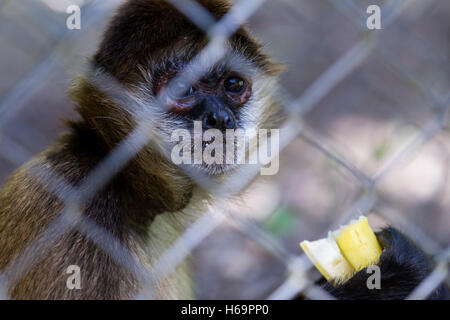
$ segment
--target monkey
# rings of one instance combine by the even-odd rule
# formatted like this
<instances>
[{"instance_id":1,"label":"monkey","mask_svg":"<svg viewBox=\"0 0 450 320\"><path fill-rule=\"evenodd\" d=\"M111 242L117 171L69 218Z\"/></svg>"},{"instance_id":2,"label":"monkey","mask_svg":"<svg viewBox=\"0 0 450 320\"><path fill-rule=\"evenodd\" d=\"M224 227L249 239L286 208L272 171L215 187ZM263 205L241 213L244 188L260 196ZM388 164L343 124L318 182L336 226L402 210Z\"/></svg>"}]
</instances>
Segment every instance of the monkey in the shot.
<instances>
[{"instance_id":1,"label":"monkey","mask_svg":"<svg viewBox=\"0 0 450 320\"><path fill-rule=\"evenodd\" d=\"M214 201L213 192L201 186L189 171L173 163L166 153L173 145L170 133L179 128L192 132L197 121L204 128L221 131L240 129L277 128L286 116L275 96L278 75L284 68L264 52L263 47L251 34L246 25L238 28L227 40L225 55L209 66L193 84L178 78L208 44L208 35L168 2L161 0L127 0L118 9L107 28L97 51L90 61L90 71L78 78L69 90L80 119L67 121L67 130L49 147L20 168L8 178L0 193L0 265L1 283L6 284L8 297L15 299L134 299L147 289L139 277L140 263L127 265L127 261L138 261L149 271L162 255L186 229L200 217ZM394 229L387 229L385 239L386 262L399 261L392 267L386 267L393 275L393 283L383 284L384 291L370 295L365 290L365 279L356 275L353 280L337 288L323 285L330 293L341 299L376 298L401 298L425 278L430 265L421 253ZM89 175L127 138L142 118L151 124L145 130L151 140L136 151L126 165L115 167L115 174L96 190L82 189ZM150 297L160 299L188 299L193 297L190 272L186 263L182 263L164 279L150 279ZM56 223L67 209L84 222L86 218L111 236L113 249L124 248L126 254L115 257L102 246L102 241L77 227L77 222L61 231ZM219 183L237 171L238 166L231 164L207 164L202 162L193 166L196 171ZM228 0L198 0L218 21L226 15L232 5ZM69 289L67 285L68 268L74 265L79 267L81 278L80 289ZM76 206L67 208L64 199L70 199L74 190L81 190L89 197L77 199ZM31 262L22 257L31 252ZM442 299L443 289L435 296ZM209 143L202 143L200 148L205 149Z\"/></svg>"},{"instance_id":2,"label":"monkey","mask_svg":"<svg viewBox=\"0 0 450 320\"><path fill-rule=\"evenodd\" d=\"M264 53L261 45L250 33L246 26L241 27L227 40L225 55L208 68L194 84L176 78L208 44L208 35L168 2L161 0L128 0L118 8L105 33L97 51L91 58L89 71L76 80L70 91L80 119L67 121L67 131L48 148L15 172L7 181L0 194L0 271L4 276L8 285L8 296L14 299L132 299L144 289L135 272L124 266L101 248L97 242L74 226L51 241L37 239L66 209L62 194L83 185L86 178L135 128L139 119L149 118L150 125L146 130L151 140L103 186L80 204L80 213L118 241L117 246L123 248L150 270L165 250L204 212L212 201L211 194L164 154L171 146L171 132L181 128L192 131L194 121L201 122L205 129L213 129L223 132L231 129L268 128L276 123L282 112L272 95L276 77L282 66ZM191 298L189 270L182 264L164 279L153 283L152 297L162 299ZM218 180L233 173L236 166L231 164L201 164L195 166L199 173ZM219 21L228 11L232 3L220 0L201 0L199 3ZM78 290L67 290L67 270L72 264L79 267L82 287ZM22 264L19 256L31 245L31 252L41 252L20 275L15 274ZM139 102L133 105L123 97L130 95ZM110 91L116 84L120 89ZM162 105L156 98L161 97Z\"/></svg>"}]
</instances>

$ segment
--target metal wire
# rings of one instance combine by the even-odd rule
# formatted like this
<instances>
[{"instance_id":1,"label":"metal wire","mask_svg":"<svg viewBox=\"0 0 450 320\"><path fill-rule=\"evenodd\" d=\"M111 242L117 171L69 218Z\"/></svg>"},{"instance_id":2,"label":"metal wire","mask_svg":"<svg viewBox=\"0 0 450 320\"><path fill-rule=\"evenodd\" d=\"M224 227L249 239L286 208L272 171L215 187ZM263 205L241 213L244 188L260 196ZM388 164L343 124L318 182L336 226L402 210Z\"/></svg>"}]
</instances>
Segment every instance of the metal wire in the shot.
<instances>
[{"instance_id":1,"label":"metal wire","mask_svg":"<svg viewBox=\"0 0 450 320\"><path fill-rule=\"evenodd\" d=\"M379 43L380 33L369 34L355 17L356 5L352 0L339 1L329 0L331 4L348 17L361 31L360 39L344 54L322 73L300 96L281 101L288 118L281 128L283 136L280 152L299 136L339 167L350 174L364 192L343 215L334 222L334 226L347 222L359 214L366 214L374 210L395 226L401 227L424 251L437 259L437 266L429 276L409 295L408 299L425 299L442 283L448 280L448 254L416 225L396 213L395 205L389 203L377 189L381 181L404 165L405 161L420 151L447 125L450 94L440 98L424 83L416 80L405 70L389 63L388 53ZM221 184L214 183L207 176L179 167L218 199L217 204L211 207L177 239L151 267L144 264L107 231L83 215L80 208L116 175L141 149L152 141L151 128L155 125L149 120L138 121L134 130L89 173L80 186L74 187L39 164L39 160L30 162L25 166L27 172L58 199L62 206L61 214L25 248L17 258L8 265L0 276L0 299L8 299L7 288L22 277L62 235L71 230L79 231L135 276L141 284L141 289L135 298L154 298L154 284L164 279L225 220L231 222L235 228L254 240L267 251L284 263L288 271L288 275L283 283L269 295L268 299L289 299L301 294L310 299L334 299L316 284L310 273L312 265L304 254L293 255L275 238L253 221L242 217L227 207L227 199L245 189L258 173L261 166L247 167L240 170ZM411 87L418 88L437 110L433 118L374 175L367 174L337 150L314 129L304 125L304 117L310 112L341 83L355 72L371 54L379 55L381 63L388 65ZM264 4L264 0L237 1L226 15L218 21L195 0L169 0L173 5L189 19L208 34L209 43L190 63L189 72L183 72L177 77L192 82L227 54L227 39ZM67 35L61 35L48 55L18 82L0 102L0 132L15 113L19 111L26 97L39 90L39 86L55 66L69 64L71 59L61 54L63 45L70 40ZM138 99L109 75L100 75L99 88L115 102L137 108L142 107L144 102ZM383 8L383 28L395 23L405 9L418 4L413 0L393 1ZM30 157L26 149L5 136L6 156L12 160ZM99 20L117 4L99 6L100 1L95 1L90 5L96 8L90 16L89 24ZM284 4L296 8L301 7L303 3L284 0ZM95 83L98 75L87 73Z\"/></svg>"}]
</instances>

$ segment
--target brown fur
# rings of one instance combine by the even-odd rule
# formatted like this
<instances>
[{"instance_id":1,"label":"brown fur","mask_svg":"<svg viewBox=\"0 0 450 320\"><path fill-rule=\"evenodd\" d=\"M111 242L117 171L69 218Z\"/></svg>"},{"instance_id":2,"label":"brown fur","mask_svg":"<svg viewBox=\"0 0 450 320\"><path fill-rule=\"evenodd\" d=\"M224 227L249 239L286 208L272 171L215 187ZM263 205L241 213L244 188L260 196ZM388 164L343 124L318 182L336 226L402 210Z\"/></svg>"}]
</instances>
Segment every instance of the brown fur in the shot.
<instances>
[{"instance_id":1,"label":"brown fur","mask_svg":"<svg viewBox=\"0 0 450 320\"><path fill-rule=\"evenodd\" d=\"M82 120L69 123L69 131L25 168L20 169L10 177L0 194L0 270L10 282L9 295L16 299L108 299L131 298L140 288L137 280L91 240L75 229L66 232L54 242L36 242L36 237L57 217L64 207L61 201L51 190L64 188L63 184L51 188L44 181L52 178L44 173L48 171L61 177L73 187L79 186L87 175L134 127L133 120L125 110L103 93L88 78L81 78L71 92ZM148 241L148 230L157 215L183 210L189 203L195 184L176 167L149 146L140 151L118 174L81 207L84 215L106 230L131 252L139 251L138 246ZM92 64L94 69L105 71L127 88L132 88L133 84L146 81L142 76L141 68L153 66L163 59L165 52L187 38L192 47L188 51L193 55L206 43L204 33L198 29L173 7L163 1L141 0L130 0L120 8L107 31ZM233 48L238 51L269 76L278 71L278 66L269 60L245 28L241 28L230 41ZM24 274L15 276L15 261L29 244L44 251ZM80 266L82 273L82 290L70 290L66 289L67 267L74 264ZM199 1L218 18L222 17L230 6L227 1L205 1ZM36 178L29 173L30 168L44 176Z\"/></svg>"}]
</instances>

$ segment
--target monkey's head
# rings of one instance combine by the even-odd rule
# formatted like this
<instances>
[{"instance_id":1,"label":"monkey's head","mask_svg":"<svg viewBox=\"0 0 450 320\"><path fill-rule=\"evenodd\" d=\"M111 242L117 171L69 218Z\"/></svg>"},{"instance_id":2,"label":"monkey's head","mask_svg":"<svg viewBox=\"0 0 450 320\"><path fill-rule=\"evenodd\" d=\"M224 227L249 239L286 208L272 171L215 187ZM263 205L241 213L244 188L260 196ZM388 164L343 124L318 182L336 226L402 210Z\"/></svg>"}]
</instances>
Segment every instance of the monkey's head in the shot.
<instances>
[{"instance_id":1,"label":"monkey's head","mask_svg":"<svg viewBox=\"0 0 450 320\"><path fill-rule=\"evenodd\" d=\"M148 122L152 137L152 149L156 146L170 158L174 147L182 145L181 154L189 152L193 166L210 175L221 174L234 167L234 163L225 163L226 145L232 143L238 148L239 141L226 139L227 130L241 129L246 131L272 127L282 111L272 98L277 75L281 69L279 64L275 63L262 51L261 46L250 34L245 27L241 27L225 41L221 53L210 43L208 35L169 3L161 0L130 0L123 5L113 19L93 60L93 76L83 81L84 94L77 93L76 98L80 101L78 109L83 117L99 132L111 147L124 138L142 119ZM203 1L197 1L208 10L217 21L224 17L231 6L228 1ZM212 150L213 157L219 144L223 152L222 163L195 162L194 152ZM223 139L209 138L196 145L194 137L200 123L203 131L213 129L212 134L223 133ZM191 141L184 139L174 140L173 131L183 129L191 134Z\"/></svg>"}]
</instances>

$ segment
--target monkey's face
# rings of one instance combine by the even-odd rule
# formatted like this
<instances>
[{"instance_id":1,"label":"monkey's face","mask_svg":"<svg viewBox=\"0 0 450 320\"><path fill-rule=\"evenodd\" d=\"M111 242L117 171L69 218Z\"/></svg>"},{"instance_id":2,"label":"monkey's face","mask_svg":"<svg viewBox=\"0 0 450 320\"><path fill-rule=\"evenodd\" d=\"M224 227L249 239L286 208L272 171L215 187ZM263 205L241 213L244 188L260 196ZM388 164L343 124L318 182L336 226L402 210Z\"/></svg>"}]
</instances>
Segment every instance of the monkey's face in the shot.
<instances>
[{"instance_id":1,"label":"monkey's face","mask_svg":"<svg viewBox=\"0 0 450 320\"><path fill-rule=\"evenodd\" d=\"M272 114L280 111L272 105L272 92L274 85L274 79L266 75L241 54L231 50L224 58L215 63L199 76L191 76L190 72L192 68L189 61L183 62L173 60L158 65L151 78L154 93L157 98L160 121L155 124L166 142L165 149L167 155L177 164L189 165L209 175L215 175L224 173L236 167L238 163L246 163L244 158L248 152L247 147L250 139L254 139L258 129L267 127ZM195 81L184 80L195 78Z\"/></svg>"},{"instance_id":2,"label":"monkey's face","mask_svg":"<svg viewBox=\"0 0 450 320\"><path fill-rule=\"evenodd\" d=\"M137 107L119 96L119 107L100 108L101 101L95 101L79 111L104 137L112 147L137 124L129 120L133 118L138 122L145 119L152 124L152 142L160 148L170 160L176 148L182 146L183 163L211 175L223 173L235 167L245 143L225 138L228 130L242 130L247 133L272 126L273 121L281 111L271 98L275 87L275 75L280 71L279 65L275 63L261 50L261 46L250 34L244 25L227 40L225 53L220 60L204 55L198 60L198 56L208 45L208 36L168 2L160 0L129 0L121 7L106 33L94 60L95 70L102 70L128 89L132 89L133 100L138 100ZM219 20L228 12L232 4L227 0L198 1ZM192 138L180 140L173 133L178 130L187 130ZM197 124L201 124L200 135L204 136L197 144L193 136L198 135ZM231 146L237 146L231 154L225 150ZM215 158L213 163L204 157L208 154ZM114 125L106 122L106 118L115 119ZM217 138L219 133L223 134L223 139ZM124 112L127 121L121 120ZM189 81L182 75L187 73ZM112 92L112 96L117 96L118 92ZM192 156L189 162L188 154Z\"/></svg>"}]
</instances>

